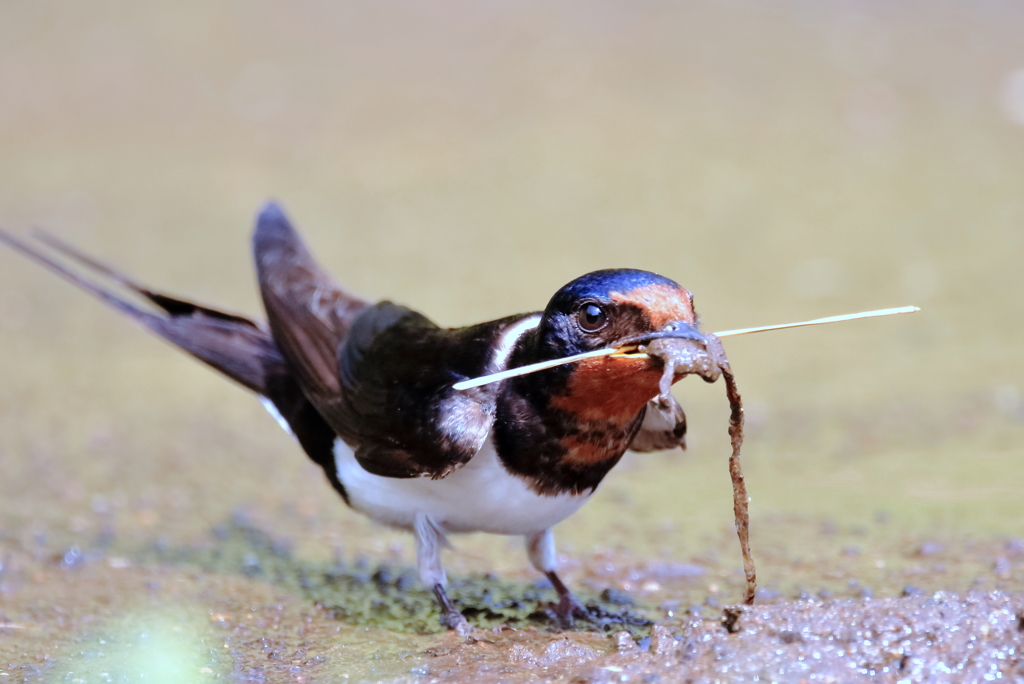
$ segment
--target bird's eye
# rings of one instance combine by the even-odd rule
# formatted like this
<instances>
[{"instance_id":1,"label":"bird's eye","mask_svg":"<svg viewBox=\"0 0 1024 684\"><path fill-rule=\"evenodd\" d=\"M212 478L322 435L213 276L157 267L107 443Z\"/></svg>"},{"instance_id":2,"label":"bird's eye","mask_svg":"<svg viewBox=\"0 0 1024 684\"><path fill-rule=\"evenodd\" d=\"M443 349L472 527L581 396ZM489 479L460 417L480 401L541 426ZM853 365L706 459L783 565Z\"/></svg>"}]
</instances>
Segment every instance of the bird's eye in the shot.
<instances>
[{"instance_id":1,"label":"bird's eye","mask_svg":"<svg viewBox=\"0 0 1024 684\"><path fill-rule=\"evenodd\" d=\"M576 317L580 328L586 332L596 332L605 327L608 322L607 314L601 306L591 303L583 306Z\"/></svg>"}]
</instances>

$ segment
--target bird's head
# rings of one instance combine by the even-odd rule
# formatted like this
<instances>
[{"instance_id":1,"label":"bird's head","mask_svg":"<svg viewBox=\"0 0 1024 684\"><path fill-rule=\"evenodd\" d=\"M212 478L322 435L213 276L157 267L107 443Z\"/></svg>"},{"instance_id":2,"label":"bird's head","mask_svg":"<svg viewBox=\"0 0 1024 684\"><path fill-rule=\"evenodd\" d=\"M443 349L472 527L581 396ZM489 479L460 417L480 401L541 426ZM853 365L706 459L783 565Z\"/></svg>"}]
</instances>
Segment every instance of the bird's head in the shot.
<instances>
[{"instance_id":1,"label":"bird's head","mask_svg":"<svg viewBox=\"0 0 1024 684\"><path fill-rule=\"evenodd\" d=\"M675 281L651 272L631 269L608 269L586 274L565 285L549 301L537 330L535 353L539 360L553 359L605 348L616 348L616 352L610 355L580 360L566 367L559 403L570 403L574 413L586 414L592 417L634 414L659 393L667 354L674 358L678 380L687 373L695 373L712 382L718 375L718 367L713 354L708 352L708 338L698 330L692 295Z\"/></svg>"}]
</instances>

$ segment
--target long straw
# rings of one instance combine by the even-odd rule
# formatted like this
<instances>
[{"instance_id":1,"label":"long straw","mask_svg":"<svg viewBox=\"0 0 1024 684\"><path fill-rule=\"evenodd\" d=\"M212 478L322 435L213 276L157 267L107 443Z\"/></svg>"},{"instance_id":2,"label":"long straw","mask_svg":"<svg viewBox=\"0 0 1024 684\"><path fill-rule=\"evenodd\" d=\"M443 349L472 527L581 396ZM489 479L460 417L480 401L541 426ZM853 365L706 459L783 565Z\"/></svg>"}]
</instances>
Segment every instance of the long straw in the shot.
<instances>
[{"instance_id":1,"label":"long straw","mask_svg":"<svg viewBox=\"0 0 1024 684\"><path fill-rule=\"evenodd\" d=\"M585 359L610 355L618 352L618 348L606 348L523 366L455 383L452 388L460 391L551 368ZM741 329L731 330L714 333L718 338L768 331L817 325L867 318L917 312L919 307L907 306L815 319L801 322Z\"/></svg>"}]
</instances>

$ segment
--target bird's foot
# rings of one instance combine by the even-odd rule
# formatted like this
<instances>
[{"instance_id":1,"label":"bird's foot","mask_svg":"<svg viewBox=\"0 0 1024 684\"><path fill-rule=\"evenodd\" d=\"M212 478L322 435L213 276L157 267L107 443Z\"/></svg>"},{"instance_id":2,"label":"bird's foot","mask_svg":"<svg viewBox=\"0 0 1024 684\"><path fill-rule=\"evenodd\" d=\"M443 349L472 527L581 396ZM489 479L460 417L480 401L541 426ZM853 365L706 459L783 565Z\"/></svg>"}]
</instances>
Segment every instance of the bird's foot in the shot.
<instances>
[{"instance_id":1,"label":"bird's foot","mask_svg":"<svg viewBox=\"0 0 1024 684\"><path fill-rule=\"evenodd\" d=\"M599 618L578 601L575 598L571 592L554 571L547 571L545 574L555 589L559 597L559 601L552 612L560 629L569 629L573 627L575 619L580 619L592 624L599 624Z\"/></svg>"},{"instance_id":2,"label":"bird's foot","mask_svg":"<svg viewBox=\"0 0 1024 684\"><path fill-rule=\"evenodd\" d=\"M439 605L441 609L441 617L440 622L443 627L464 637L468 637L472 630L472 628L462 613L457 610L447 595L443 585L437 584L433 589Z\"/></svg>"},{"instance_id":3,"label":"bird's foot","mask_svg":"<svg viewBox=\"0 0 1024 684\"><path fill-rule=\"evenodd\" d=\"M554 616L560 629L569 629L573 627L576 619L582 620L591 624L596 624L601 620L577 600L571 593L566 593L561 596L558 604L554 609Z\"/></svg>"},{"instance_id":4,"label":"bird's foot","mask_svg":"<svg viewBox=\"0 0 1024 684\"><path fill-rule=\"evenodd\" d=\"M443 612L440 621L443 627L464 637L468 637L473 629L464 616L459 611L452 609L451 611Z\"/></svg>"}]
</instances>

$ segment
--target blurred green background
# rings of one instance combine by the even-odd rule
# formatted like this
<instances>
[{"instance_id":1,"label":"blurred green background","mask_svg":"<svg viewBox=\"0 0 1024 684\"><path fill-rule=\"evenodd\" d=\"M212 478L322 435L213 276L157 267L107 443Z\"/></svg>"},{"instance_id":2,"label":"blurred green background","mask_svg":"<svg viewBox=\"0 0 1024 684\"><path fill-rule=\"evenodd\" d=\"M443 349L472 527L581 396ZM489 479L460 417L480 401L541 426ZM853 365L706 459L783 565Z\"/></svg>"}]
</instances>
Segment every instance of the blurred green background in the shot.
<instances>
[{"instance_id":1,"label":"blurred green background","mask_svg":"<svg viewBox=\"0 0 1024 684\"><path fill-rule=\"evenodd\" d=\"M709 331L911 304L924 308L913 316L738 338L725 343L748 405L747 480L753 503L755 553L768 547L773 524L796 518L866 526L883 519L900 529L992 535L1020 535L1022 500L1024 277L1024 7L1010 3L749 1L719 2L183 2L154 5L116 1L4 3L0 8L0 226L18 232L42 226L158 288L249 315L261 315L247 243L255 212L269 197L282 201L323 264L354 292L411 304L444 325L461 325L543 307L556 288L585 271L616 266L657 270L690 288ZM0 250L0 528L9 539L73 540L114 526L120 539L193 539L238 510L296 539L304 553L327 555L332 545L377 555L412 553L410 539L375 528L344 507L315 468L252 398L15 254ZM692 419L689 453L629 457L590 504L559 528L562 549L577 555L615 546L633 554L691 555L731 524L725 390L689 379L675 389ZM473 540L450 561L455 569L525 568L524 556L502 540Z\"/></svg>"}]
</instances>

